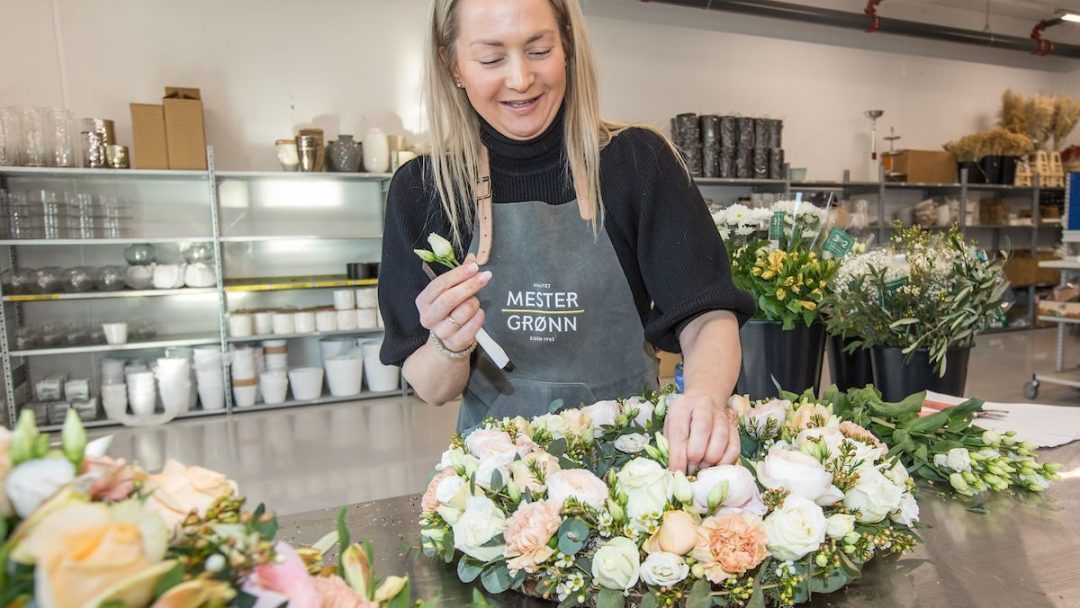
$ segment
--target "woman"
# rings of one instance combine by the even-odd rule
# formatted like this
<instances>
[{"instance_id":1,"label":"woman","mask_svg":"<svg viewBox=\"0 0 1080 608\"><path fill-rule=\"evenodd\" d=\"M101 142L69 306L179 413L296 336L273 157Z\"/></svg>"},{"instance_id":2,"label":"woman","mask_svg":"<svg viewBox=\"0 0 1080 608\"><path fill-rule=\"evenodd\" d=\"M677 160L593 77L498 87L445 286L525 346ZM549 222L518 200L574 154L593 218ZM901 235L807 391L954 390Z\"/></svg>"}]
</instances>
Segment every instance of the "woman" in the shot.
<instances>
[{"instance_id":1,"label":"woman","mask_svg":"<svg viewBox=\"0 0 1080 608\"><path fill-rule=\"evenodd\" d=\"M654 347L684 353L685 394L671 405L666 424L672 470L693 470L739 457L738 433L724 410L741 366L738 327L755 310L749 296L732 285L726 251L699 193L666 140L654 130L617 125L600 119L595 69L578 0L434 0L427 63L430 124L435 145L432 155L404 165L395 176L388 193L380 300L386 331L381 360L399 366L421 399L438 406L463 394L458 430L474 429L487 417L542 415L556 398L569 407L635 394L658 383ZM469 255L461 266L429 281L414 253L433 231L450 239ZM481 326L507 351L515 365L514 371L500 370L485 353L474 351Z\"/></svg>"}]
</instances>

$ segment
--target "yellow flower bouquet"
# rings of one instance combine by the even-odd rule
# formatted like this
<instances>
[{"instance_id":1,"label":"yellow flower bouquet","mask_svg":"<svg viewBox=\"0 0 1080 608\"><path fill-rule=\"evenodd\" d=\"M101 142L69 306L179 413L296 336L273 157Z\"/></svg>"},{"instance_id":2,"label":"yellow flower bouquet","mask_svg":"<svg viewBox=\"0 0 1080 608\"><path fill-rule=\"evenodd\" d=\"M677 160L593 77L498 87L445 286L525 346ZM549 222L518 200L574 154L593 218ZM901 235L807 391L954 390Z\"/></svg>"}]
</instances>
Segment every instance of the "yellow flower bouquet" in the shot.
<instances>
[{"instance_id":1,"label":"yellow flower bouquet","mask_svg":"<svg viewBox=\"0 0 1080 608\"><path fill-rule=\"evenodd\" d=\"M799 321L809 327L818 318L820 304L824 296L824 288L837 272L836 261L823 259L817 253L800 248L790 251L770 248L767 242L758 240L745 244L736 250L732 258L733 278L737 286L750 292L755 299L758 309L756 318L781 322L784 330L792 330Z\"/></svg>"}]
</instances>

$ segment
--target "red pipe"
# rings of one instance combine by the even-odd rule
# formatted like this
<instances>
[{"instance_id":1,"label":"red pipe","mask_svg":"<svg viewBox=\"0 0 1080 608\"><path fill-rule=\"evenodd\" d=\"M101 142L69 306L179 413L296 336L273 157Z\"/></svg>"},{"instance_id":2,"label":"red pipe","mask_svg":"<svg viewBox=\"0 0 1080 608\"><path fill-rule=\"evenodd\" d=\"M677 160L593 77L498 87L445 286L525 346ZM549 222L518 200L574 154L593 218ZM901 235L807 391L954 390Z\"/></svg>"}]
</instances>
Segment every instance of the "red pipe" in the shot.
<instances>
[{"instance_id":1,"label":"red pipe","mask_svg":"<svg viewBox=\"0 0 1080 608\"><path fill-rule=\"evenodd\" d=\"M871 18L871 22L867 32L872 33L878 31L880 24L880 18L877 12L878 6L885 0L868 0L864 13Z\"/></svg>"}]
</instances>

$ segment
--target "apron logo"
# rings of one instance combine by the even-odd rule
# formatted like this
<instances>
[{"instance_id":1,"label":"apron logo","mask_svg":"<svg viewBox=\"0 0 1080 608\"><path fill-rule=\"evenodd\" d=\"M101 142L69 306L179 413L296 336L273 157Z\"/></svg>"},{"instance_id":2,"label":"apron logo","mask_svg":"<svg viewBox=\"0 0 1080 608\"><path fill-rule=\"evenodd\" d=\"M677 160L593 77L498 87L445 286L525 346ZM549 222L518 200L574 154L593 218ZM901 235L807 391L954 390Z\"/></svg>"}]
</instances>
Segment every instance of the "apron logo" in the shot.
<instances>
[{"instance_id":1,"label":"apron logo","mask_svg":"<svg viewBox=\"0 0 1080 608\"><path fill-rule=\"evenodd\" d=\"M585 311L579 304L578 292L552 291L551 284L535 283L532 290L507 292L506 307L501 309L506 316L506 325L509 330L531 334L530 340L555 342L555 334L578 331L578 319Z\"/></svg>"}]
</instances>

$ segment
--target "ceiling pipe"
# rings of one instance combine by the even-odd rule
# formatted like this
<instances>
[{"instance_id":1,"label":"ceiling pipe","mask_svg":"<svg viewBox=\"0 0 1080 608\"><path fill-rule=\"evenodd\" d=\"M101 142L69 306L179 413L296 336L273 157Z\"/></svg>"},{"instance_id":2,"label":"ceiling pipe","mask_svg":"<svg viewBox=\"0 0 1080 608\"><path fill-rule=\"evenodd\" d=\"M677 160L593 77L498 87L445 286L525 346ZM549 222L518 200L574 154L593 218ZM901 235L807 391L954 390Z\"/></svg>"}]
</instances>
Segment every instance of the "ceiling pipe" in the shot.
<instances>
[{"instance_id":1,"label":"ceiling pipe","mask_svg":"<svg viewBox=\"0 0 1080 608\"><path fill-rule=\"evenodd\" d=\"M867 30L890 34L1024 52L1029 54L1052 55L1080 60L1080 46L1069 44L1053 44L1041 38L1041 29L1037 28L1039 36L1034 31L1031 38L993 34L985 32L906 20L883 18L874 10L880 1L869 0L865 14L770 0L641 0L664 4L729 12L865 31Z\"/></svg>"}]
</instances>

